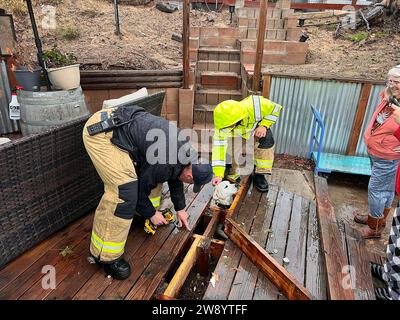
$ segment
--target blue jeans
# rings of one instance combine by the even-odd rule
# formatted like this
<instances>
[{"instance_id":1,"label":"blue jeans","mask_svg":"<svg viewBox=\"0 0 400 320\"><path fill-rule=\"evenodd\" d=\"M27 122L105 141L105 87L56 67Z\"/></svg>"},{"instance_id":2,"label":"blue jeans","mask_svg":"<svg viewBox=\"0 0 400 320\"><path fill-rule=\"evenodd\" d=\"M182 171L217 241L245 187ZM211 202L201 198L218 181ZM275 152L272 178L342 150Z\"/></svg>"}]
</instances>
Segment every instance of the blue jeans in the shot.
<instances>
[{"instance_id":1,"label":"blue jeans","mask_svg":"<svg viewBox=\"0 0 400 320\"><path fill-rule=\"evenodd\" d=\"M370 155L372 170L371 176L369 181L368 190L368 199L369 213L374 217L378 218L383 216L383 212L385 208L391 208L395 193L395 184L396 172L398 164L398 160L386 160Z\"/></svg>"}]
</instances>

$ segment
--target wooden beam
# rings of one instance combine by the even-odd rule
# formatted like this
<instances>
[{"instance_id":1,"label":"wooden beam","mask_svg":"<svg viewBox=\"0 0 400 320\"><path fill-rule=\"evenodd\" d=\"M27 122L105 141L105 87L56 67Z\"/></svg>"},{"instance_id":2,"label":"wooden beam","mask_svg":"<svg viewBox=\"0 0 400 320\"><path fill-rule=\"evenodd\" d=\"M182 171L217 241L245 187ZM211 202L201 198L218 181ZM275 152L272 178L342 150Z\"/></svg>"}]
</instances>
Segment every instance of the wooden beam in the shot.
<instances>
[{"instance_id":1,"label":"wooden beam","mask_svg":"<svg viewBox=\"0 0 400 320\"><path fill-rule=\"evenodd\" d=\"M225 221L225 232L228 236L243 252L265 275L289 300L309 300L313 299L309 291L297 281L297 279L292 275L272 257L251 237L235 222L228 217Z\"/></svg>"},{"instance_id":2,"label":"wooden beam","mask_svg":"<svg viewBox=\"0 0 400 320\"><path fill-rule=\"evenodd\" d=\"M190 13L189 4L189 0L184 0L183 3L183 76L184 74L183 83L183 89L188 89L189 87L189 26L189 11Z\"/></svg>"},{"instance_id":3,"label":"wooden beam","mask_svg":"<svg viewBox=\"0 0 400 320\"><path fill-rule=\"evenodd\" d=\"M250 185L250 176L245 176L242 181L238 192L235 197L233 202L229 209L225 212L225 216L223 219L230 217L239 210L240 206L239 204L242 203L243 200L247 193L248 189Z\"/></svg>"},{"instance_id":4,"label":"wooden beam","mask_svg":"<svg viewBox=\"0 0 400 320\"><path fill-rule=\"evenodd\" d=\"M253 79L252 90L256 92L260 90L260 79L264 48L264 43L266 24L267 0L260 0L260 9L258 21L257 37L256 54Z\"/></svg>"},{"instance_id":5,"label":"wooden beam","mask_svg":"<svg viewBox=\"0 0 400 320\"><path fill-rule=\"evenodd\" d=\"M345 277L348 264L346 256L344 252L340 234L336 220L333 205L329 196L327 180L324 178L318 176L314 178L315 182L317 209L317 213L320 226L320 237L325 259L327 273L328 289L328 298L332 300L354 300L355 298L352 289L343 285L346 281Z\"/></svg>"},{"instance_id":6,"label":"wooden beam","mask_svg":"<svg viewBox=\"0 0 400 320\"><path fill-rule=\"evenodd\" d=\"M212 257L219 258L221 255L223 251L225 244L225 242L221 240L216 239L212 239L211 241L210 248L210 253Z\"/></svg>"},{"instance_id":7,"label":"wooden beam","mask_svg":"<svg viewBox=\"0 0 400 320\"><path fill-rule=\"evenodd\" d=\"M81 79L86 78L110 77L133 77L154 76L182 76L183 74L182 70L84 70L80 72Z\"/></svg>"},{"instance_id":8,"label":"wooden beam","mask_svg":"<svg viewBox=\"0 0 400 320\"><path fill-rule=\"evenodd\" d=\"M263 77L263 81L262 96L268 99L269 99L270 94L271 82L272 78L270 74L265 74Z\"/></svg>"},{"instance_id":9,"label":"wooden beam","mask_svg":"<svg viewBox=\"0 0 400 320\"><path fill-rule=\"evenodd\" d=\"M196 260L197 247L202 239L201 237L195 237L193 242L182 263L181 264L173 277L164 293L165 296L172 297L176 297L182 287Z\"/></svg>"},{"instance_id":10,"label":"wooden beam","mask_svg":"<svg viewBox=\"0 0 400 320\"><path fill-rule=\"evenodd\" d=\"M367 108L368 102L372 87L371 83L366 83L362 85L360 98L358 104L351 134L348 144L347 151L347 155L355 155L359 139L361 132L361 128L364 120L365 114Z\"/></svg>"},{"instance_id":11,"label":"wooden beam","mask_svg":"<svg viewBox=\"0 0 400 320\"><path fill-rule=\"evenodd\" d=\"M215 233L216 230L220 219L220 212L216 212L218 211L215 212L214 211L211 219L207 226L207 227L203 234L203 237L210 238L212 238Z\"/></svg>"},{"instance_id":12,"label":"wooden beam","mask_svg":"<svg viewBox=\"0 0 400 320\"><path fill-rule=\"evenodd\" d=\"M197 257L196 262L198 273L203 276L207 276L209 274L210 260L210 251L211 239L209 238L205 238L203 237L200 242L197 248Z\"/></svg>"}]
</instances>

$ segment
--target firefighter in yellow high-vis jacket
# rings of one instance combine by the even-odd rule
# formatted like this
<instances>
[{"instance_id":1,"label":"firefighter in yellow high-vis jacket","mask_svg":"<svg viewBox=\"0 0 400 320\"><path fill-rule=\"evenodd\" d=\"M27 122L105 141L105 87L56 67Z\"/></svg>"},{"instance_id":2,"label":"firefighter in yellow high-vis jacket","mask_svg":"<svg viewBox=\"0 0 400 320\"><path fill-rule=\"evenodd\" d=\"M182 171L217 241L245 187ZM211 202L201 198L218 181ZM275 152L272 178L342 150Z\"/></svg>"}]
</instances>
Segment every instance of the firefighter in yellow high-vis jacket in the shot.
<instances>
[{"instance_id":1,"label":"firefighter in yellow high-vis jacket","mask_svg":"<svg viewBox=\"0 0 400 320\"><path fill-rule=\"evenodd\" d=\"M255 170L253 178L255 187L262 192L268 192L268 184L265 178L264 174L271 174L274 157L274 140L270 128L278 119L282 106L267 99L261 96L251 95L240 101L228 100L222 102L217 105L214 110L214 127L215 131L213 140L212 155L212 166L214 175L213 184L216 185L225 177L229 180L237 181L239 177L235 160L233 154L231 172L226 172L226 157L228 146L228 138L241 137L247 140L254 134L255 138L254 151L254 158Z\"/></svg>"}]
</instances>

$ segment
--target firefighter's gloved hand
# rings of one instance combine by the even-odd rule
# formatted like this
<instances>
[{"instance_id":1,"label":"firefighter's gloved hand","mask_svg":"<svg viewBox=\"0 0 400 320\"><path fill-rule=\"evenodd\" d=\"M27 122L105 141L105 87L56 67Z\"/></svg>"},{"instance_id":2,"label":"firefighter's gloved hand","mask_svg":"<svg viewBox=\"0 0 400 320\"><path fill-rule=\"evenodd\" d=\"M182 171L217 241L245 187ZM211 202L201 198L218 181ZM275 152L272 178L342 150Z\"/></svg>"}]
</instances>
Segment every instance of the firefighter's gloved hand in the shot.
<instances>
[{"instance_id":1,"label":"firefighter's gloved hand","mask_svg":"<svg viewBox=\"0 0 400 320\"><path fill-rule=\"evenodd\" d=\"M157 225L167 224L169 224L168 223L161 212L157 211L156 212L150 219L153 224L159 226Z\"/></svg>"},{"instance_id":2,"label":"firefighter's gloved hand","mask_svg":"<svg viewBox=\"0 0 400 320\"><path fill-rule=\"evenodd\" d=\"M259 139L259 144L258 148L261 149L268 149L273 147L275 143L274 140L272 132L270 129L267 129L267 132L265 137Z\"/></svg>"},{"instance_id":3,"label":"firefighter's gloved hand","mask_svg":"<svg viewBox=\"0 0 400 320\"><path fill-rule=\"evenodd\" d=\"M215 186L219 184L222 180L222 178L220 177L214 177L212 180L212 184Z\"/></svg>"},{"instance_id":4,"label":"firefighter's gloved hand","mask_svg":"<svg viewBox=\"0 0 400 320\"><path fill-rule=\"evenodd\" d=\"M188 221L188 214L186 210L179 210L181 211L177 211L178 227L185 226L188 231L192 230L191 229L189 226Z\"/></svg>"},{"instance_id":5,"label":"firefighter's gloved hand","mask_svg":"<svg viewBox=\"0 0 400 320\"><path fill-rule=\"evenodd\" d=\"M267 133L267 128L263 126L258 126L260 127L257 127L254 133L255 136L259 138L265 137Z\"/></svg>"}]
</instances>

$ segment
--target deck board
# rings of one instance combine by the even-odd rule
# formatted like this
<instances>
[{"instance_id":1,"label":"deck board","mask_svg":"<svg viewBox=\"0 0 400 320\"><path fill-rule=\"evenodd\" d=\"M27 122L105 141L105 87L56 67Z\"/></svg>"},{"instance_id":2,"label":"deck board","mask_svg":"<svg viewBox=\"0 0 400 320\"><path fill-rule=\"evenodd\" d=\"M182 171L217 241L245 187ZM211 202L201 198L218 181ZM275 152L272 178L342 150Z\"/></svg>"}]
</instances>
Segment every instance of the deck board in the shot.
<instances>
[{"instance_id":1,"label":"deck board","mask_svg":"<svg viewBox=\"0 0 400 320\"><path fill-rule=\"evenodd\" d=\"M269 234L269 230L272 219L278 188L272 185L267 195L262 194L260 200L255 216L254 222L249 234L263 247L264 247ZM249 300L253 298L255 286L256 286L258 275L258 268L244 255L242 255L238 271L235 277L231 291L228 300Z\"/></svg>"},{"instance_id":2,"label":"deck board","mask_svg":"<svg viewBox=\"0 0 400 320\"><path fill-rule=\"evenodd\" d=\"M292 211L289 230L286 252L285 256L289 259L289 264L284 265L287 270L297 278L300 283L304 284L305 273L306 251L307 232L308 226L307 227L309 208L309 201L294 194L294 196Z\"/></svg>"},{"instance_id":3,"label":"deck board","mask_svg":"<svg viewBox=\"0 0 400 320\"><path fill-rule=\"evenodd\" d=\"M316 298L322 300L326 300L327 296L326 277L326 269L320 242L320 234L316 210L316 206L314 203L310 203L308 221L307 244L305 285Z\"/></svg>"},{"instance_id":4,"label":"deck board","mask_svg":"<svg viewBox=\"0 0 400 320\"><path fill-rule=\"evenodd\" d=\"M63 250L68 245L73 251L77 246L91 231L92 217L87 215L84 219L84 223L79 228L75 229L59 242L57 244L57 248L50 249L21 274L0 291L0 299L10 299L12 300L17 299L33 286L36 282L43 278L42 268L47 265L54 266L63 258L59 251Z\"/></svg>"},{"instance_id":5,"label":"deck board","mask_svg":"<svg viewBox=\"0 0 400 320\"><path fill-rule=\"evenodd\" d=\"M228 297L241 259L242 253L238 247L231 241L228 239L225 243L224 249L214 272L216 279L215 288L213 285L209 285L203 298L206 300L226 300ZM257 209L261 194L258 190L252 189L250 197L248 193L236 215L231 217L248 232L250 229L253 222L254 213Z\"/></svg>"},{"instance_id":6,"label":"deck board","mask_svg":"<svg viewBox=\"0 0 400 320\"><path fill-rule=\"evenodd\" d=\"M347 246L349 266L353 269L349 270L351 275L354 287L353 288L354 293L356 300L376 300L375 296L373 283L370 269L370 265L368 259L366 259L367 255L367 251L366 247L365 242L359 232L348 225L345 225L345 233Z\"/></svg>"},{"instance_id":7,"label":"deck board","mask_svg":"<svg viewBox=\"0 0 400 320\"><path fill-rule=\"evenodd\" d=\"M0 271L0 291L7 285L12 282L31 266L47 252L53 249L62 247L68 234L72 233L78 229L88 221L85 220L90 219L89 215L75 221L69 226L61 230L57 233L46 239L30 250L27 251L17 258L13 260L3 267Z\"/></svg>"},{"instance_id":8,"label":"deck board","mask_svg":"<svg viewBox=\"0 0 400 320\"><path fill-rule=\"evenodd\" d=\"M80 219L36 246L5 266L0 272L0 299L16 299L33 300L46 299L50 300L59 299L91 299L114 299L135 298L150 299L168 270L192 233L184 230L178 231L176 227L172 224L158 229L155 236L150 236L145 233L141 224L133 225L125 249L125 257L132 262L132 275L128 280L118 281L106 277L103 269L97 265L88 263L90 238L94 214L92 213ZM190 224L195 226L198 222L203 210L211 198L213 189L210 184L203 187L199 194L192 193L192 186L185 186L186 201ZM45 275L41 272L44 265L54 266L56 273L56 289L42 289L42 280ZM67 257L63 257L60 253L67 245L73 251ZM168 189L163 188L163 203L170 202ZM140 283L140 288L146 288L143 292L134 288L136 283ZM171 244L170 251L165 250Z\"/></svg>"},{"instance_id":9,"label":"deck board","mask_svg":"<svg viewBox=\"0 0 400 320\"><path fill-rule=\"evenodd\" d=\"M324 268L320 246L319 231L315 203L311 200L290 192L279 186L270 183L270 190L266 197L267 203L261 198L254 216L254 220L249 232L250 236L267 250L271 255L303 284L310 287L310 292L319 299L326 299L326 279L324 275ZM203 299L216 299L243 300L247 299L260 300L269 300L286 299L266 276L243 254L239 250L231 241L227 240L221 257L214 272L218 275L221 283L217 283L215 288L210 284ZM243 218L248 216L250 212L254 212L248 201L255 201L247 197L234 220L240 224ZM289 264L283 264L283 257L289 258ZM226 275L230 267L231 273ZM263 213L264 217L259 216Z\"/></svg>"},{"instance_id":10,"label":"deck board","mask_svg":"<svg viewBox=\"0 0 400 320\"><path fill-rule=\"evenodd\" d=\"M179 231L175 228L167 240L159 250L153 260L151 264L148 265L146 269L125 298L126 300L150 299L158 287L174 261L183 248L186 242L191 236L193 232L186 230L183 228ZM194 229L207 206L210 199L211 199L214 189L211 184L206 184L188 208L189 217L188 222L192 229Z\"/></svg>"}]
</instances>

